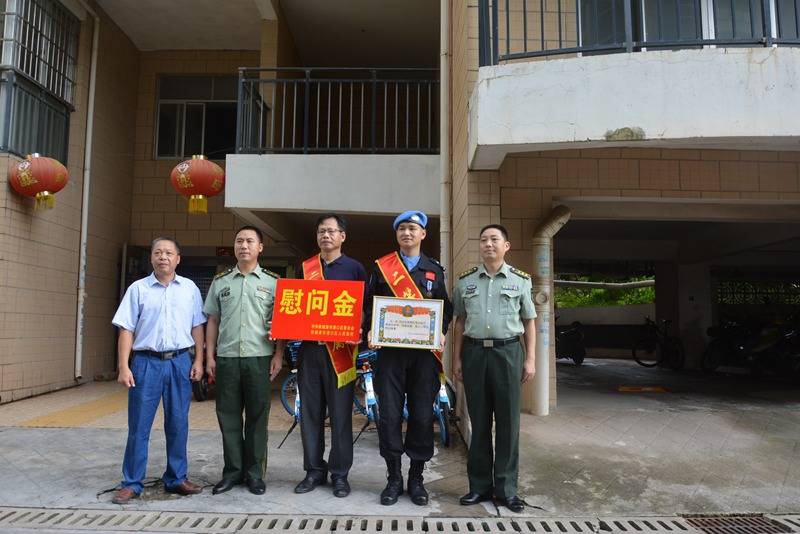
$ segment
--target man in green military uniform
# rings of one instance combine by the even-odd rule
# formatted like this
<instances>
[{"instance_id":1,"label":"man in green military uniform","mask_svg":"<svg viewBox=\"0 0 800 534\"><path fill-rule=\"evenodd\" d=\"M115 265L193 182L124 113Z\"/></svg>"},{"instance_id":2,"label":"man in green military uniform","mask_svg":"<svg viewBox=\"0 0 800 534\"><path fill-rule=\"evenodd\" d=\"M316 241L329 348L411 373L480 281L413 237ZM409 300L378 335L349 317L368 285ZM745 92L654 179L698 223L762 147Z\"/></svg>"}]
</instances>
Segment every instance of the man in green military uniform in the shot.
<instances>
[{"instance_id":1,"label":"man in green military uniform","mask_svg":"<svg viewBox=\"0 0 800 534\"><path fill-rule=\"evenodd\" d=\"M501 225L492 223L480 231L480 253L484 263L461 274L455 286L453 299L455 320L454 337L453 372L457 379L463 380L472 428L472 435L467 464L470 491L459 500L462 505L473 505L496 497L499 503L516 512L524 511L524 501L519 498L517 489L519 465L519 437L521 386L535 375L535 312L531 294L532 287L529 275L505 263L504 258L510 247L507 230ZM496 425L494 452L492 440L493 418Z\"/></svg>"},{"instance_id":2,"label":"man in green military uniform","mask_svg":"<svg viewBox=\"0 0 800 534\"><path fill-rule=\"evenodd\" d=\"M264 479L267 460L267 427L270 405L270 383L281 370L283 342L279 342L277 350L269 336L276 291L277 274L258 266L258 255L264 249L262 232L253 226L244 226L237 232L234 245L237 262L235 267L216 276L209 290L204 307L208 320L206 335L206 372L216 379L216 410L223 441L224 466L222 480L213 487L213 494L223 493L244 482L252 493L258 495L265 493Z\"/></svg>"}]
</instances>

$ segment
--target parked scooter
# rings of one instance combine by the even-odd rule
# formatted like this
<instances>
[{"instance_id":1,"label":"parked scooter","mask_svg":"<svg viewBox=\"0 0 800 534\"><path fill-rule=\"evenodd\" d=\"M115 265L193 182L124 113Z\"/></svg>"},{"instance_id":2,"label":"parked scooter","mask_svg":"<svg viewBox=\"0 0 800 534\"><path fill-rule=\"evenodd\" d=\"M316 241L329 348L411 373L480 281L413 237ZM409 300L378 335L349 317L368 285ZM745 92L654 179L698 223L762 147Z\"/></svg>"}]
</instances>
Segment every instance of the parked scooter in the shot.
<instances>
[{"instance_id":1,"label":"parked scooter","mask_svg":"<svg viewBox=\"0 0 800 534\"><path fill-rule=\"evenodd\" d=\"M701 368L706 371L712 371L721 366L730 366L749 367L752 374L758 375L766 371L794 374L800 379L800 324L797 316L791 315L784 318L774 320L764 323L756 323L752 321L740 322L734 319L725 319L719 327L710 327L706 333L714 338L707 346L701 358Z\"/></svg>"},{"instance_id":2,"label":"parked scooter","mask_svg":"<svg viewBox=\"0 0 800 534\"><path fill-rule=\"evenodd\" d=\"M584 334L581 322L576 320L567 327L559 328L557 323L558 317L556 315L555 338L555 351L557 359L563 358L570 359L577 365L581 365L585 359L586 353L584 342Z\"/></svg>"},{"instance_id":3,"label":"parked scooter","mask_svg":"<svg viewBox=\"0 0 800 534\"><path fill-rule=\"evenodd\" d=\"M721 318L720 325L710 326L707 330L707 336L714 338L707 345L701 357L700 364L702 370L710 372L721 366L744 367L752 367L752 351L756 343L762 324L751 320L740 320L730 317Z\"/></svg>"},{"instance_id":4,"label":"parked scooter","mask_svg":"<svg viewBox=\"0 0 800 534\"><path fill-rule=\"evenodd\" d=\"M758 334L756 342L751 352L753 360L751 370L753 374L758 375L765 371L771 371L781 374L792 374L796 380L800 380L800 321L797 315L791 315L772 322L762 327Z\"/></svg>"}]
</instances>

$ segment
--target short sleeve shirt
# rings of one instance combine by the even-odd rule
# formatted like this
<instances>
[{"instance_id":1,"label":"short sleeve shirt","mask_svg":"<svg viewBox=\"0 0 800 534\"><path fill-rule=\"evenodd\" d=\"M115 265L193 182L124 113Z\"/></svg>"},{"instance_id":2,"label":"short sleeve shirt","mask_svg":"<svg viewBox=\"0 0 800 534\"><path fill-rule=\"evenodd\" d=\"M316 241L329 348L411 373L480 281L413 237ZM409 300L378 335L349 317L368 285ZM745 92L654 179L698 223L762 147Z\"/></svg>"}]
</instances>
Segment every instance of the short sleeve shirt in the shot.
<instances>
[{"instance_id":1,"label":"short sleeve shirt","mask_svg":"<svg viewBox=\"0 0 800 534\"><path fill-rule=\"evenodd\" d=\"M277 275L258 266L252 272L244 275L237 266L214 279L208 293L203 310L209 316L215 315L220 317L217 345L217 356L222 357L247 357L270 356L274 353L274 342L269 339L269 330L272 319L276 292Z\"/></svg>"},{"instance_id":2,"label":"short sleeve shirt","mask_svg":"<svg viewBox=\"0 0 800 534\"><path fill-rule=\"evenodd\" d=\"M504 263L500 270L493 276L489 276L483 264L462 274L454 287L454 315L466 318L464 335L476 339L504 339L524 334L523 319L535 318L536 314L532 298L532 283L529 275Z\"/></svg>"},{"instance_id":3,"label":"short sleeve shirt","mask_svg":"<svg viewBox=\"0 0 800 534\"><path fill-rule=\"evenodd\" d=\"M196 346L191 334L193 328L206 322L200 292L195 283L189 279L176 274L172 282L165 286L159 282L153 273L147 277L136 281L129 287L112 320L114 325L134 333L133 350L149 350L159 352L167 352Z\"/></svg>"}]
</instances>

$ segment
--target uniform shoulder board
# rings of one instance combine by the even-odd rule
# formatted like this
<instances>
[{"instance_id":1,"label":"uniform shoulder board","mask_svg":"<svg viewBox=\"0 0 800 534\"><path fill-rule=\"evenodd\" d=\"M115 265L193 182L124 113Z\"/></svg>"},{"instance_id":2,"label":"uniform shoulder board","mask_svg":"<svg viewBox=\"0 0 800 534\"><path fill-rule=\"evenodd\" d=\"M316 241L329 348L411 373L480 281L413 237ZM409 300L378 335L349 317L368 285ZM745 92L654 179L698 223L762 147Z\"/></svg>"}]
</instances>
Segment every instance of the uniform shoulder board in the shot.
<instances>
[{"instance_id":1,"label":"uniform shoulder board","mask_svg":"<svg viewBox=\"0 0 800 534\"><path fill-rule=\"evenodd\" d=\"M233 271L233 268L231 268L219 273L213 277L214 280L218 279L227 275Z\"/></svg>"},{"instance_id":2,"label":"uniform shoulder board","mask_svg":"<svg viewBox=\"0 0 800 534\"><path fill-rule=\"evenodd\" d=\"M472 274L478 270L478 266L476 266L459 274L459 279L464 278L469 275Z\"/></svg>"},{"instance_id":3,"label":"uniform shoulder board","mask_svg":"<svg viewBox=\"0 0 800 534\"><path fill-rule=\"evenodd\" d=\"M429 257L428 259L435 265L439 267L443 272L446 270L444 266L440 264L438 260L434 259Z\"/></svg>"},{"instance_id":4,"label":"uniform shoulder board","mask_svg":"<svg viewBox=\"0 0 800 534\"><path fill-rule=\"evenodd\" d=\"M274 278L279 279L280 277L280 275L276 273L265 268L262 268L262 272Z\"/></svg>"},{"instance_id":5,"label":"uniform shoulder board","mask_svg":"<svg viewBox=\"0 0 800 534\"><path fill-rule=\"evenodd\" d=\"M530 279L531 275L514 267L510 267L510 271L524 278Z\"/></svg>"}]
</instances>

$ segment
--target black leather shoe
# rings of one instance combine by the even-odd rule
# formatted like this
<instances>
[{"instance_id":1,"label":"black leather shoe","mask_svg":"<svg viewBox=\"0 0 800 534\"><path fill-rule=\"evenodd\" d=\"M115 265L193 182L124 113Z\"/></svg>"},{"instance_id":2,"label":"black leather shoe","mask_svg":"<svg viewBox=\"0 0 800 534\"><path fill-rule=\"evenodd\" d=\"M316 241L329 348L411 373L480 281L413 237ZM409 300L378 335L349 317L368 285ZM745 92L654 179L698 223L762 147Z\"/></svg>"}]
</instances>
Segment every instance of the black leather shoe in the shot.
<instances>
[{"instance_id":1,"label":"black leather shoe","mask_svg":"<svg viewBox=\"0 0 800 534\"><path fill-rule=\"evenodd\" d=\"M258 495L262 495L266 492L266 487L265 482L261 479L255 479L251 480L247 480L248 490L253 494Z\"/></svg>"},{"instance_id":2,"label":"black leather shoe","mask_svg":"<svg viewBox=\"0 0 800 534\"><path fill-rule=\"evenodd\" d=\"M519 513L523 511L525 506L525 502L517 496L511 496L513 497L502 498L498 498L499 503L504 506L505 506L510 510L514 512Z\"/></svg>"},{"instance_id":3,"label":"black leather shoe","mask_svg":"<svg viewBox=\"0 0 800 534\"><path fill-rule=\"evenodd\" d=\"M469 506L488 501L493 498L489 495L482 495L478 493L470 492L460 498L460 504L463 506Z\"/></svg>"},{"instance_id":4,"label":"black leather shoe","mask_svg":"<svg viewBox=\"0 0 800 534\"><path fill-rule=\"evenodd\" d=\"M222 480L217 483L214 487L212 491L213 494L220 494L226 492L230 490L237 485L241 484L242 482L241 480L237 481L228 480L223 478Z\"/></svg>"},{"instance_id":5,"label":"black leather shoe","mask_svg":"<svg viewBox=\"0 0 800 534\"><path fill-rule=\"evenodd\" d=\"M294 493L299 494L304 494L312 491L317 487L325 484L327 480L327 473L309 472L301 482L294 488Z\"/></svg>"},{"instance_id":6,"label":"black leather shoe","mask_svg":"<svg viewBox=\"0 0 800 534\"><path fill-rule=\"evenodd\" d=\"M346 477L339 477L337 478L332 478L333 491L333 495L336 497L342 498L346 497L350 494L351 490L349 483Z\"/></svg>"}]
</instances>

